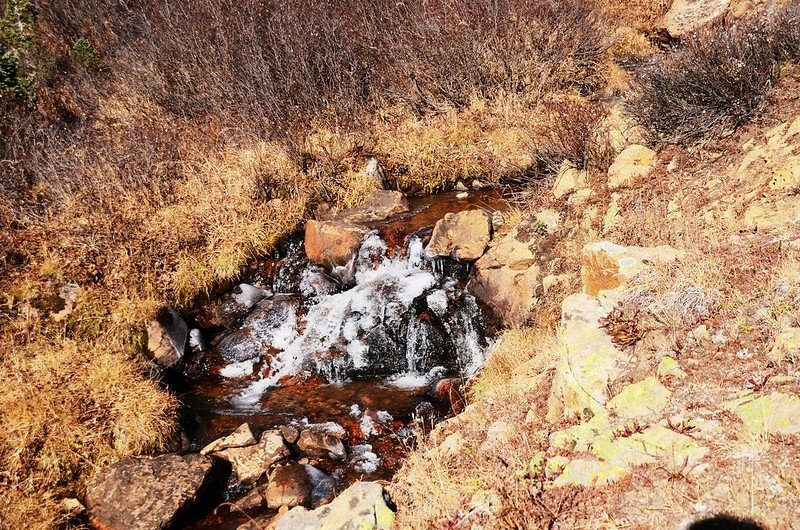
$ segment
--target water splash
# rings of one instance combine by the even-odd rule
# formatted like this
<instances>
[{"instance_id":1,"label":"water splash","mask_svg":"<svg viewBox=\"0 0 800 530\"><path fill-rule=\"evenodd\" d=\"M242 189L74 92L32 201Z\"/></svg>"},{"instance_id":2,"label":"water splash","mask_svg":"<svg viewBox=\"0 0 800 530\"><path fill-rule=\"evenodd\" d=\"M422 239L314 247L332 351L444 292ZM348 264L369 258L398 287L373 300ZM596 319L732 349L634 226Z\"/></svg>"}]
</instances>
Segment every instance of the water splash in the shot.
<instances>
[{"instance_id":1,"label":"water splash","mask_svg":"<svg viewBox=\"0 0 800 530\"><path fill-rule=\"evenodd\" d=\"M354 272L351 288L336 293L326 274L315 266L304 265L304 270L279 275L282 290L288 286L287 278L293 276L301 278L297 291L302 299L292 305L293 311L283 311L278 316L268 300L246 320L247 340L237 346L235 363L222 371L223 375L240 376L248 360L243 354L248 345L256 346L251 355L262 357L268 349L269 369L263 377L249 386L240 397L241 403L256 403L263 392L287 376L315 373L332 382L343 382L353 378L379 375L407 381L416 378L426 380L433 374L447 371L474 372L482 363L485 344L480 332L479 311L472 296L465 292L457 280L445 274L453 268L444 265L441 259L431 260L425 256L422 241L412 237L406 249L390 259L387 255L387 245L375 231L366 235L351 265ZM301 260L293 255L286 261L296 267Z\"/></svg>"}]
</instances>

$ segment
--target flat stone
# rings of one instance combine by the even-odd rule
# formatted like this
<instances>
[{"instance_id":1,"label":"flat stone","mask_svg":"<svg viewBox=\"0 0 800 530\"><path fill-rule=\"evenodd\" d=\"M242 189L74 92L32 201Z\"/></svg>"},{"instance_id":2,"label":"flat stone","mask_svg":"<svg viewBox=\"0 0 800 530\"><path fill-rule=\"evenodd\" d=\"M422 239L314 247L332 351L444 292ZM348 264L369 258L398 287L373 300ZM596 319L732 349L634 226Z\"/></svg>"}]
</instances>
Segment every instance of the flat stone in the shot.
<instances>
[{"instance_id":1,"label":"flat stone","mask_svg":"<svg viewBox=\"0 0 800 530\"><path fill-rule=\"evenodd\" d=\"M600 487L616 482L626 475L626 471L624 467L607 462L590 458L581 458L568 461L562 472L554 481L554 486L559 487L571 486L594 487Z\"/></svg>"},{"instance_id":2,"label":"flat stone","mask_svg":"<svg viewBox=\"0 0 800 530\"><path fill-rule=\"evenodd\" d=\"M553 194L556 199L561 199L574 192L588 187L588 172L584 170L579 170L565 161L560 168L556 177L553 189Z\"/></svg>"},{"instance_id":3,"label":"flat stone","mask_svg":"<svg viewBox=\"0 0 800 530\"><path fill-rule=\"evenodd\" d=\"M613 164L609 167L608 174L608 188L613 191L621 188L630 186L635 180L646 176L649 174L656 162L656 152L642 145L631 145L624 149L616 158Z\"/></svg>"},{"instance_id":4,"label":"flat stone","mask_svg":"<svg viewBox=\"0 0 800 530\"><path fill-rule=\"evenodd\" d=\"M400 191L376 190L365 202L356 207L343 210L335 214L331 220L356 224L361 223L370 223L384 220L390 217L404 213L410 210L409 204L405 196Z\"/></svg>"},{"instance_id":5,"label":"flat stone","mask_svg":"<svg viewBox=\"0 0 800 530\"><path fill-rule=\"evenodd\" d=\"M427 255L431 257L451 257L460 261L476 261L483 255L490 240L491 222L489 216L481 210L468 210L457 213L450 213L436 223L431 239L426 249Z\"/></svg>"},{"instance_id":6,"label":"flat stone","mask_svg":"<svg viewBox=\"0 0 800 530\"><path fill-rule=\"evenodd\" d=\"M534 308L538 301L538 293L541 283L541 271L529 242L523 242L516 239L516 229L498 240L493 242L488 251L475 263L475 273L468 286L469 291L479 300L490 307L495 316L500 319L508 327L519 327L530 319Z\"/></svg>"},{"instance_id":7,"label":"flat stone","mask_svg":"<svg viewBox=\"0 0 800 530\"><path fill-rule=\"evenodd\" d=\"M666 406L671 392L654 377L650 377L642 381L627 386L607 403L608 409L614 411L621 418L630 419L660 413Z\"/></svg>"},{"instance_id":8,"label":"flat stone","mask_svg":"<svg viewBox=\"0 0 800 530\"><path fill-rule=\"evenodd\" d=\"M266 497L267 503L270 508L276 509L282 506L292 507L299 506L310 506L312 499L312 484L305 466L301 464L288 464L274 468L270 476L266 491Z\"/></svg>"},{"instance_id":9,"label":"flat stone","mask_svg":"<svg viewBox=\"0 0 800 530\"><path fill-rule=\"evenodd\" d=\"M744 397L729 403L727 408L740 418L749 432L759 436L774 434L780 434L787 435L800 433L800 400L797 396L776 392L771 394L753 399L752 395Z\"/></svg>"},{"instance_id":10,"label":"flat stone","mask_svg":"<svg viewBox=\"0 0 800 530\"><path fill-rule=\"evenodd\" d=\"M686 377L686 373L680 367L680 366L676 360L670 356L665 356L659 363L657 367L657 376L664 378L675 377L673 378L681 379Z\"/></svg>"},{"instance_id":11,"label":"flat stone","mask_svg":"<svg viewBox=\"0 0 800 530\"><path fill-rule=\"evenodd\" d=\"M212 459L198 455L180 456L173 453L152 458L126 458L98 472L87 486L86 500L91 523L95 526L107 530L155 530L172 527L178 523L183 515L194 506L203 492L207 477L212 471Z\"/></svg>"},{"instance_id":12,"label":"flat stone","mask_svg":"<svg viewBox=\"0 0 800 530\"><path fill-rule=\"evenodd\" d=\"M609 384L622 376L629 367L630 357L617 349L605 329L600 327L598 320L608 315L608 309L604 308L598 299L584 294L576 294L566 298L562 304L562 316L559 337L559 356L548 405L547 419L551 421L557 421L562 418L580 417L588 412L597 413L604 410L604 405L609 400L608 390Z\"/></svg>"},{"instance_id":13,"label":"flat stone","mask_svg":"<svg viewBox=\"0 0 800 530\"><path fill-rule=\"evenodd\" d=\"M383 489L379 484L372 482L356 482L344 491L330 503L311 511L301 507L293 508L277 521L276 530L318 529L355 530L387 530L391 528L396 514L388 507L385 499Z\"/></svg>"},{"instance_id":14,"label":"flat stone","mask_svg":"<svg viewBox=\"0 0 800 530\"><path fill-rule=\"evenodd\" d=\"M588 244L584 247L581 258L581 275L584 293L595 296L604 291L615 291L642 271L651 263L670 263L680 259L685 255L684 251L675 249L666 245L655 247L626 247L607 241L601 241Z\"/></svg>"},{"instance_id":15,"label":"flat stone","mask_svg":"<svg viewBox=\"0 0 800 530\"><path fill-rule=\"evenodd\" d=\"M238 448L253 445L257 443L248 423L244 423L229 435L218 439L205 446L200 452L201 455L206 455L213 452L220 451L231 448Z\"/></svg>"},{"instance_id":16,"label":"flat stone","mask_svg":"<svg viewBox=\"0 0 800 530\"><path fill-rule=\"evenodd\" d=\"M332 434L321 429L311 428L302 431L297 442L297 447L306 454L312 457L329 457L335 459L343 459L346 455L346 451L344 445L339 436Z\"/></svg>"}]
</instances>

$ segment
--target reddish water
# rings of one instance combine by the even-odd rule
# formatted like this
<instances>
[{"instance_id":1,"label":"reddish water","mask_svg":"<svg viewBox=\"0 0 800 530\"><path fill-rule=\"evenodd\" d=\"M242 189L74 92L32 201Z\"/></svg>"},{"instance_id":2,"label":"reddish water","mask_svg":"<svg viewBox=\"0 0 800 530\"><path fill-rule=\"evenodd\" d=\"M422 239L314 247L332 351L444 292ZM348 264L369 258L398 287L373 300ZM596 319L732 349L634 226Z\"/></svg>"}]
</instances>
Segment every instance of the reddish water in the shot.
<instances>
[{"instance_id":1,"label":"reddish water","mask_svg":"<svg viewBox=\"0 0 800 530\"><path fill-rule=\"evenodd\" d=\"M396 434L413 425L412 416L417 406L424 401L431 402L442 416L448 414L447 404L437 402L429 393L429 387L409 389L398 388L381 379L365 379L339 385L326 383L317 378L300 381L286 381L284 385L269 389L257 404L246 407L236 405L235 397L253 380L232 380L218 376L218 370L225 362L211 351L200 374L181 383L184 391L180 397L184 407L185 427L193 448L197 450L212 441L231 432L246 421L257 432L305 419L313 423L333 421L343 426L348 434L346 441L351 445L369 443L381 460L381 464L375 472L365 476L355 472L349 463L321 460L313 463L322 470L337 477L342 487L362 478L367 480L390 479L401 464L409 440ZM467 199L458 199L455 192L410 199L411 211L386 221L375 223L370 227L378 229L390 248L402 248L408 236L431 228L446 214L472 208L482 208L490 212L505 209L507 204L494 189L472 192ZM359 426L359 419L350 415L352 405L357 405L361 411L387 411L394 419L366 440ZM230 513L223 507L190 528L196 529L233 528L247 520L246 516ZM259 270L261 278L270 278L280 266L279 259L264 260Z\"/></svg>"}]
</instances>

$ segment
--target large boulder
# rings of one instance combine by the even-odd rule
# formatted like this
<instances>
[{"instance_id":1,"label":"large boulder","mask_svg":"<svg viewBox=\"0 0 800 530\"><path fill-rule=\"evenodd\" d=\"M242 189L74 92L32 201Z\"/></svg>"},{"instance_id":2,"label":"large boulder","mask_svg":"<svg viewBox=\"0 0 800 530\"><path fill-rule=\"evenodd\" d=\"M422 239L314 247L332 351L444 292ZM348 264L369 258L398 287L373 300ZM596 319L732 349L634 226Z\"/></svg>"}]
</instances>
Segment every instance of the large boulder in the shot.
<instances>
[{"instance_id":1,"label":"large boulder","mask_svg":"<svg viewBox=\"0 0 800 530\"><path fill-rule=\"evenodd\" d=\"M702 26L711 22L724 14L727 10L730 4L730 0L674 0L669 10L664 16L662 22L663 26L674 36L679 36L696 30Z\"/></svg>"},{"instance_id":2,"label":"large boulder","mask_svg":"<svg viewBox=\"0 0 800 530\"><path fill-rule=\"evenodd\" d=\"M211 453L211 455L225 460L231 463L232 468L240 484L253 484L276 463L289 456L289 452L279 431L267 431L262 434L258 444L241 447L232 447Z\"/></svg>"},{"instance_id":3,"label":"large boulder","mask_svg":"<svg viewBox=\"0 0 800 530\"><path fill-rule=\"evenodd\" d=\"M126 458L101 471L88 483L86 498L91 522L95 527L107 530L155 530L173 527L195 505L210 479L213 467L211 459L198 455L180 456L173 453L152 458Z\"/></svg>"},{"instance_id":4,"label":"large boulder","mask_svg":"<svg viewBox=\"0 0 800 530\"><path fill-rule=\"evenodd\" d=\"M492 245L487 253L476 262L474 275L469 285L469 291L479 300L490 308L495 315L508 327L522 326L530 317L532 309L537 304L541 281L541 271L530 242L518 240L518 231L514 230Z\"/></svg>"},{"instance_id":5,"label":"large boulder","mask_svg":"<svg viewBox=\"0 0 800 530\"><path fill-rule=\"evenodd\" d=\"M608 186L611 191L630 186L637 179L647 176L655 165L657 157L656 152L642 145L631 145L626 148L618 155L608 171Z\"/></svg>"},{"instance_id":6,"label":"large boulder","mask_svg":"<svg viewBox=\"0 0 800 530\"><path fill-rule=\"evenodd\" d=\"M343 221L322 221L308 220L305 227L305 249L308 259L313 263L329 267L346 265L350 260L368 231L365 227Z\"/></svg>"},{"instance_id":7,"label":"large boulder","mask_svg":"<svg viewBox=\"0 0 800 530\"><path fill-rule=\"evenodd\" d=\"M431 257L451 257L460 261L475 261L482 256L490 240L491 224L490 216L481 210L469 210L456 213L450 213L436 223L431 239L426 249L427 255Z\"/></svg>"},{"instance_id":8,"label":"large boulder","mask_svg":"<svg viewBox=\"0 0 800 530\"><path fill-rule=\"evenodd\" d=\"M383 489L379 484L372 482L356 482L344 491L329 504L310 511L302 507L296 507L290 510L276 522L276 530L294 530L302 528L311 528L345 530L388 530L394 521L395 513L388 507Z\"/></svg>"},{"instance_id":9,"label":"large boulder","mask_svg":"<svg viewBox=\"0 0 800 530\"><path fill-rule=\"evenodd\" d=\"M160 310L155 319L147 324L147 331L148 341L147 348L154 361L164 367L171 367L181 360L185 351L188 339L188 327L182 317L174 309L166 307Z\"/></svg>"},{"instance_id":10,"label":"large boulder","mask_svg":"<svg viewBox=\"0 0 800 530\"><path fill-rule=\"evenodd\" d=\"M404 195L400 191L377 190L363 203L359 206L343 210L332 216L330 220L352 223L367 223L381 221L398 214L404 213L410 211L410 206Z\"/></svg>"}]
</instances>

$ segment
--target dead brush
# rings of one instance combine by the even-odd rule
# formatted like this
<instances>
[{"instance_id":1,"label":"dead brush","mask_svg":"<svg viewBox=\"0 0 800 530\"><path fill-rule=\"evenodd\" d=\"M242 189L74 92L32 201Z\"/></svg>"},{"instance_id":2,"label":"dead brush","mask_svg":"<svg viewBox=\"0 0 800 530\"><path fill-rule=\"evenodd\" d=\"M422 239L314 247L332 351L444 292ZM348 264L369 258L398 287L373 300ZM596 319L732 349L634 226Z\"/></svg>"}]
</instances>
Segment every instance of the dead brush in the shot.
<instances>
[{"instance_id":1,"label":"dead brush","mask_svg":"<svg viewBox=\"0 0 800 530\"><path fill-rule=\"evenodd\" d=\"M659 143L685 143L699 139L719 136L748 122L778 80L778 57L792 54L792 39L797 37L797 26L781 25L770 25L761 17L728 26L720 22L683 38L681 48L673 53L657 55L637 73L636 96L629 102L628 109L637 120L650 131L652 141Z\"/></svg>"}]
</instances>

